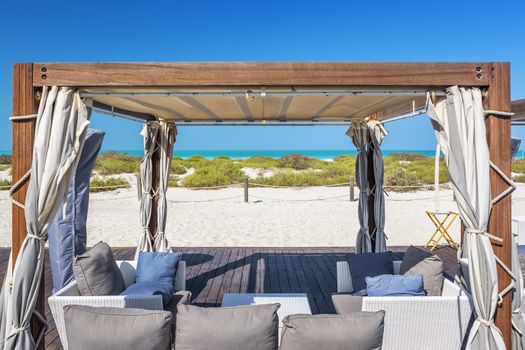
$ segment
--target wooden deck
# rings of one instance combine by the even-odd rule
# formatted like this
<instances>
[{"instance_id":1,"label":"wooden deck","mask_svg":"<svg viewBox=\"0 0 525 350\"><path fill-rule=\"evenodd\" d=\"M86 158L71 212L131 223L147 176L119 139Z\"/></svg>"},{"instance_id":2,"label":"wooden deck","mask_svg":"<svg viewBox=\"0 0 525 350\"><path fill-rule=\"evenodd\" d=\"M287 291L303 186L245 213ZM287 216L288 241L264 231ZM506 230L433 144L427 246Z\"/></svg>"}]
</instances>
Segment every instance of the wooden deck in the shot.
<instances>
[{"instance_id":1,"label":"wooden deck","mask_svg":"<svg viewBox=\"0 0 525 350\"><path fill-rule=\"evenodd\" d=\"M336 291L336 261L345 260L346 255L354 251L350 248L182 248L175 250L184 252L183 260L187 262L187 289L192 292L194 304L201 306L220 306L224 293L251 292L263 293L296 292L307 293L313 313L335 313L330 295ZM444 260L446 277L450 279L457 272L456 251L447 247L436 249L436 253ZM46 303L46 316L50 324L45 340L47 349L62 349L58 335L48 306ZM132 260L136 248L115 248L114 252L117 260ZM6 271L9 249L0 249L0 282ZM46 298L50 296L52 288L49 263L46 263L45 270L46 277L45 290ZM407 247L391 247L389 248L401 257Z\"/></svg>"}]
</instances>

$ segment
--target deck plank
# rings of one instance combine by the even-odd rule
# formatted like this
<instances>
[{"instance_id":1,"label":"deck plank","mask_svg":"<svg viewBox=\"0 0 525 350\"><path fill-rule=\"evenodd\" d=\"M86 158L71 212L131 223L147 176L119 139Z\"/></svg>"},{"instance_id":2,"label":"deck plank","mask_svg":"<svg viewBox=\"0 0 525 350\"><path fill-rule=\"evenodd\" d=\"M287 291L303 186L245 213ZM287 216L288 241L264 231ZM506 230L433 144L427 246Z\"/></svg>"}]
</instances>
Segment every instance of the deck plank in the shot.
<instances>
[{"instance_id":1,"label":"deck plank","mask_svg":"<svg viewBox=\"0 0 525 350\"><path fill-rule=\"evenodd\" d=\"M174 248L175 251L181 251L187 264L187 289L192 292L194 303L201 306L220 306L224 293L253 292L276 293L287 292L307 292L313 313L334 313L330 295L336 292L336 262L346 259L347 255L355 251L351 248L209 248L196 248ZM451 279L457 270L456 251L446 246L435 251L444 261L446 278ZM47 349L61 349L60 341L49 307L46 302L46 314L50 325L45 338ZM114 248L115 259L124 260L133 260L135 247ZM9 256L9 249L0 247L0 282L3 282ZM44 271L46 275L45 292L46 297L51 296L52 286L50 266L46 254L46 263ZM390 247L398 258L408 247ZM525 269L525 256L520 254L520 261Z\"/></svg>"}]
</instances>

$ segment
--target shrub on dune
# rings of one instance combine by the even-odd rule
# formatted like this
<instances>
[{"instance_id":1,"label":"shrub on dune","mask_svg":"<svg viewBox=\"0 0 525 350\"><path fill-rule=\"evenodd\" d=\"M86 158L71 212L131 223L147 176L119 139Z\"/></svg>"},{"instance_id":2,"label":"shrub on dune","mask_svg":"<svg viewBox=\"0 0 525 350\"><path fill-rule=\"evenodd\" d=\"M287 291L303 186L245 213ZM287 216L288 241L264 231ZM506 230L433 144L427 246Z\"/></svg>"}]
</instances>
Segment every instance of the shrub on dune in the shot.
<instances>
[{"instance_id":1,"label":"shrub on dune","mask_svg":"<svg viewBox=\"0 0 525 350\"><path fill-rule=\"evenodd\" d=\"M280 163L280 160L278 159L273 158L269 157L251 157L241 161L242 166L263 169L268 169L275 168L279 167Z\"/></svg>"},{"instance_id":2,"label":"shrub on dune","mask_svg":"<svg viewBox=\"0 0 525 350\"><path fill-rule=\"evenodd\" d=\"M396 168L391 171L385 175L385 187L390 190L398 192L403 192L416 191L418 187L421 183L418 177L414 173L402 168Z\"/></svg>"},{"instance_id":3,"label":"shrub on dune","mask_svg":"<svg viewBox=\"0 0 525 350\"><path fill-rule=\"evenodd\" d=\"M244 178L244 174L241 170L241 165L228 160L220 159L209 160L206 164L201 164L194 169L196 169L194 173L185 177L182 184L186 187L204 187L228 185L242 182Z\"/></svg>"},{"instance_id":4,"label":"shrub on dune","mask_svg":"<svg viewBox=\"0 0 525 350\"><path fill-rule=\"evenodd\" d=\"M141 158L133 156L126 154L114 152L107 152L98 157L96 162L95 169L96 172L102 175L107 175L125 173L135 173L139 172Z\"/></svg>"},{"instance_id":5,"label":"shrub on dune","mask_svg":"<svg viewBox=\"0 0 525 350\"><path fill-rule=\"evenodd\" d=\"M90 192L95 192L112 191L121 188L131 188L130 184L127 180L118 178L109 178L93 177L90 181Z\"/></svg>"},{"instance_id":6,"label":"shrub on dune","mask_svg":"<svg viewBox=\"0 0 525 350\"><path fill-rule=\"evenodd\" d=\"M0 190L9 190L9 189L12 185L12 181L10 180L4 179L0 179Z\"/></svg>"}]
</instances>

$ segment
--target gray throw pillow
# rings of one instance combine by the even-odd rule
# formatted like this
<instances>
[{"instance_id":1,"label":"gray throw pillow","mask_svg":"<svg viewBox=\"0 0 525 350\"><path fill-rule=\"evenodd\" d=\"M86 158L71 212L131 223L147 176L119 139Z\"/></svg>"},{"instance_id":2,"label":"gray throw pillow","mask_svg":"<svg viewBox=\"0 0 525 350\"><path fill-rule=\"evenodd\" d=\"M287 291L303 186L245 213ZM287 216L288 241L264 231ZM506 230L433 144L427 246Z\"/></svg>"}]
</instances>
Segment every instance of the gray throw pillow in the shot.
<instances>
[{"instance_id":1,"label":"gray throw pillow","mask_svg":"<svg viewBox=\"0 0 525 350\"><path fill-rule=\"evenodd\" d=\"M125 290L125 283L120 270L117 264L110 247L105 242L99 242L84 254L76 256L73 265L73 270L80 294L83 296L93 296L118 295Z\"/></svg>"},{"instance_id":2,"label":"gray throw pillow","mask_svg":"<svg viewBox=\"0 0 525 350\"><path fill-rule=\"evenodd\" d=\"M413 246L412 246L407 249L400 267L400 274L407 275L422 275L425 293L428 296L441 296L443 284L444 279L443 274L443 262L438 256L431 254L423 250Z\"/></svg>"},{"instance_id":3,"label":"gray throw pillow","mask_svg":"<svg viewBox=\"0 0 525 350\"><path fill-rule=\"evenodd\" d=\"M378 311L376 312L359 312L342 315L291 315L284 318L283 323L284 327L283 330L280 350L380 350L382 346L384 326L385 311Z\"/></svg>"},{"instance_id":4,"label":"gray throw pillow","mask_svg":"<svg viewBox=\"0 0 525 350\"><path fill-rule=\"evenodd\" d=\"M64 306L64 311L66 330L66 335L69 349L82 350L102 349L107 350L171 350L171 313L166 311L123 308L97 307L74 305Z\"/></svg>"},{"instance_id":5,"label":"gray throw pillow","mask_svg":"<svg viewBox=\"0 0 525 350\"><path fill-rule=\"evenodd\" d=\"M175 340L175 350L207 350L211 349L224 350L277 350L278 344L278 320L277 311L281 305L277 304L255 305L246 306L218 308L203 308L195 306L179 304L177 314Z\"/></svg>"},{"instance_id":6,"label":"gray throw pillow","mask_svg":"<svg viewBox=\"0 0 525 350\"><path fill-rule=\"evenodd\" d=\"M353 292L358 293L364 291L366 295L366 277L373 277L385 274L394 274L393 263L393 257L392 252L384 252L382 253L371 253L351 254L347 257L351 275L353 288L354 288Z\"/></svg>"}]
</instances>

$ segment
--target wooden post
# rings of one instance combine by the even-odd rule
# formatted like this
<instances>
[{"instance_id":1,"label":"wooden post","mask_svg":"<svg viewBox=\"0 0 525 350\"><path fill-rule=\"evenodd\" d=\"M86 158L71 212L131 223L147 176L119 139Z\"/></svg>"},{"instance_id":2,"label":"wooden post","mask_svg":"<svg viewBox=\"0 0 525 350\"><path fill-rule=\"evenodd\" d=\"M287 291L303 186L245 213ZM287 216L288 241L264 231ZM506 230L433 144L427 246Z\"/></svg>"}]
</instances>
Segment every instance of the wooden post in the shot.
<instances>
[{"instance_id":1,"label":"wooden post","mask_svg":"<svg viewBox=\"0 0 525 350\"><path fill-rule=\"evenodd\" d=\"M248 192L249 184L249 180L248 176L245 176L244 179L244 202L247 203L249 202Z\"/></svg>"},{"instance_id":2,"label":"wooden post","mask_svg":"<svg viewBox=\"0 0 525 350\"><path fill-rule=\"evenodd\" d=\"M158 191L160 179L160 151L157 146L157 148L152 155L152 187L154 194ZM152 198L151 214L151 218L148 226L152 237L155 238L158 230L157 215L158 199L157 195Z\"/></svg>"},{"instance_id":3,"label":"wooden post","mask_svg":"<svg viewBox=\"0 0 525 350\"><path fill-rule=\"evenodd\" d=\"M349 180L349 187L350 185L349 192L349 198L352 203L354 200L354 179L352 175Z\"/></svg>"},{"instance_id":4,"label":"wooden post","mask_svg":"<svg viewBox=\"0 0 525 350\"><path fill-rule=\"evenodd\" d=\"M507 176L511 177L511 138L510 117L490 115L486 118L487 134L487 139L492 162L502 170ZM494 253L509 267L511 267L511 245L513 241L511 229L511 195L505 197L493 206L489 221L488 232L502 239L503 244L493 244ZM485 102L485 110L510 111L510 63L492 63L490 77L490 84ZM508 293L503 299L502 305L497 308L495 320L496 325L502 332L507 349L511 349L511 333L512 293ZM497 173L491 170L491 186L492 198L506 189L508 185ZM498 282L500 291L510 283L510 276L498 266Z\"/></svg>"},{"instance_id":5,"label":"wooden post","mask_svg":"<svg viewBox=\"0 0 525 350\"><path fill-rule=\"evenodd\" d=\"M36 119L12 121L12 181L14 185L31 167L32 157L34 142ZM35 91L33 87L33 64L27 63L13 65L12 78L13 83L12 90L12 116L30 115L36 113L38 109L38 104L35 98ZM14 266L22 244L27 234L24 210L13 204L12 207L12 240L13 266ZM42 275L36 307L36 308L43 316L45 313L45 275L43 272ZM14 194L14 199L24 205L29 182L29 178ZM34 318L31 323L32 336L37 335L43 325ZM37 349L45 349L45 341L43 338Z\"/></svg>"}]
</instances>

